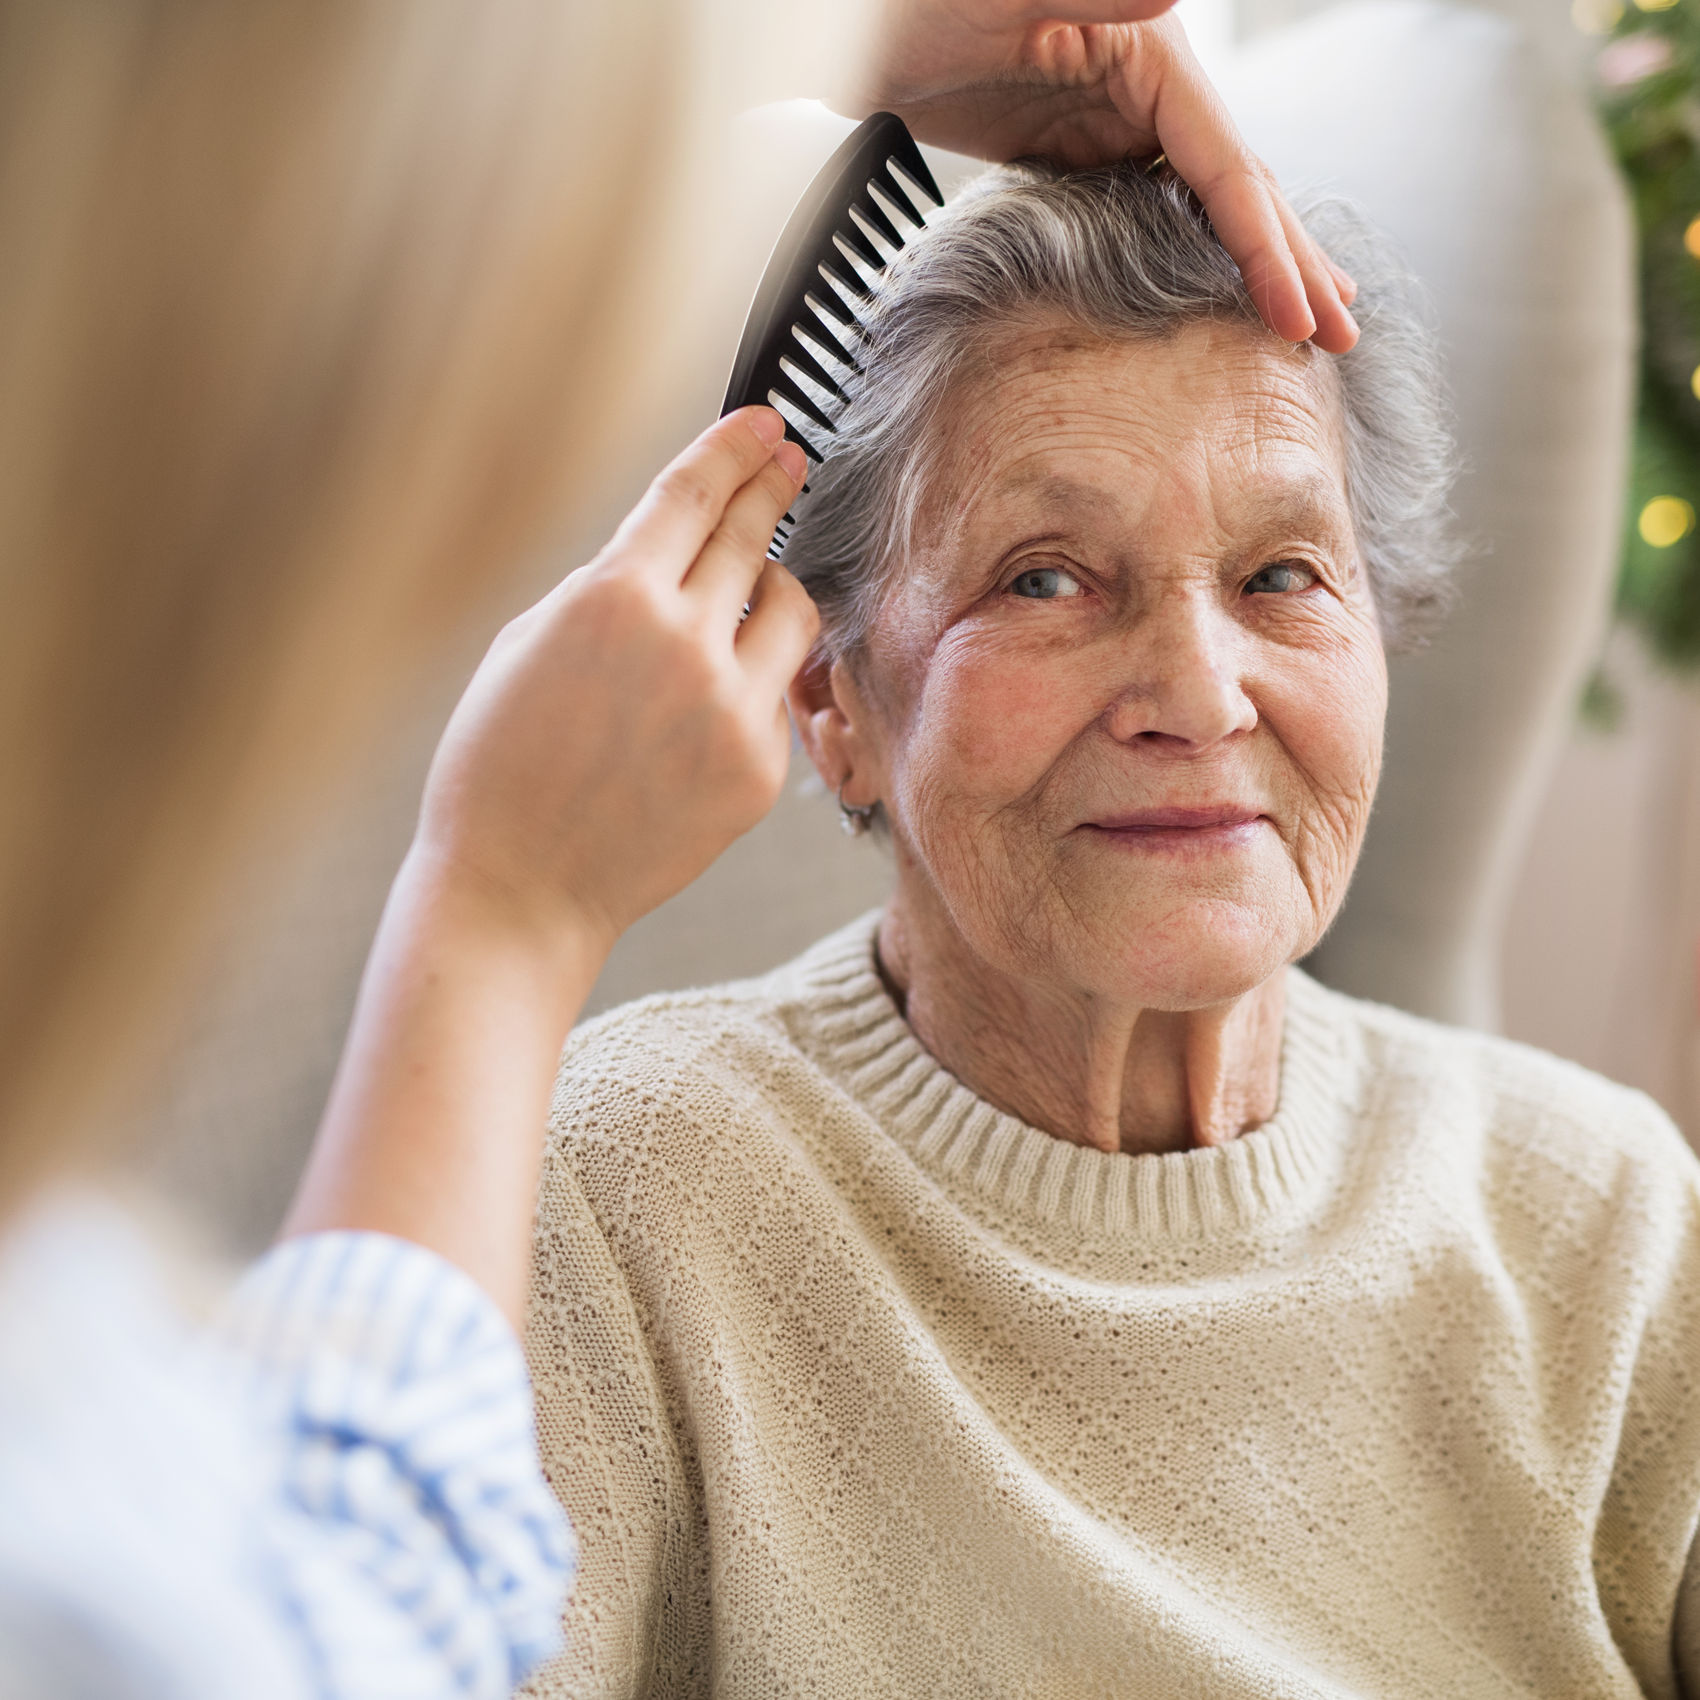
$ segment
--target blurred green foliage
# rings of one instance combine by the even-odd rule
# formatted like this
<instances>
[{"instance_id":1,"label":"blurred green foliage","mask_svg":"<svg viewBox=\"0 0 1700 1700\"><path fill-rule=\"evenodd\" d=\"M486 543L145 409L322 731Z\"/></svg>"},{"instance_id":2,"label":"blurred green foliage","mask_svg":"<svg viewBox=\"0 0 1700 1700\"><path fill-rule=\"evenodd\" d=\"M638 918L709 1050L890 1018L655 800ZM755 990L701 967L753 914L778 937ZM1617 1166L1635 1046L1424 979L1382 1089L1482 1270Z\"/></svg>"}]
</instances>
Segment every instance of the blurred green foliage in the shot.
<instances>
[{"instance_id":1,"label":"blurred green foliage","mask_svg":"<svg viewBox=\"0 0 1700 1700\"><path fill-rule=\"evenodd\" d=\"M1700 669L1700 531L1691 523L1677 539L1641 524L1649 502L1673 496L1700 513L1700 236L1700 0L1619 8L1615 0L1575 0L1578 25L1610 31L1597 60L1598 102L1605 128L1630 188L1640 241L1643 345L1632 473L1618 590L1618 613L1641 630L1654 654L1680 669Z\"/></svg>"}]
</instances>

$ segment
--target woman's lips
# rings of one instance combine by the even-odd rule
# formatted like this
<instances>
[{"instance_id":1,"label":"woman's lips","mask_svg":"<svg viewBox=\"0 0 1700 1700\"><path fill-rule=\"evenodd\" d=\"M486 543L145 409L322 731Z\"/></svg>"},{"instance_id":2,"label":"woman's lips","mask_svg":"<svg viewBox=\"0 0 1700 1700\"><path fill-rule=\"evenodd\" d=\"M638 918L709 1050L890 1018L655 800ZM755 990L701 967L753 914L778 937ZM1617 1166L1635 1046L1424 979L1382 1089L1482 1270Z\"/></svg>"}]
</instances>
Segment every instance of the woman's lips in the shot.
<instances>
[{"instance_id":1,"label":"woman's lips","mask_svg":"<svg viewBox=\"0 0 1700 1700\"><path fill-rule=\"evenodd\" d=\"M1151 848L1227 848L1248 840L1268 818L1259 810L1238 805L1159 808L1123 813L1083 824L1086 829L1131 846Z\"/></svg>"}]
</instances>

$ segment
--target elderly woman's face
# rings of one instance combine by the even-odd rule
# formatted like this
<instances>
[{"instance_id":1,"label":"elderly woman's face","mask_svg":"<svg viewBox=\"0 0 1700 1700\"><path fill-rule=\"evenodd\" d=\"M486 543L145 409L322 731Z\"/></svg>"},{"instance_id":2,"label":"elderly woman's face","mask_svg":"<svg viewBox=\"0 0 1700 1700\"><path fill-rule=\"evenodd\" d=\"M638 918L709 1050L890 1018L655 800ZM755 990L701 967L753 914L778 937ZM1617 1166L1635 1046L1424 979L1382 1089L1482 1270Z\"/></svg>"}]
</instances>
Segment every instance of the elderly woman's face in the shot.
<instances>
[{"instance_id":1,"label":"elderly woman's face","mask_svg":"<svg viewBox=\"0 0 1700 1700\"><path fill-rule=\"evenodd\" d=\"M969 945L1006 971L1068 991L1178 1010L1235 998L1314 944L1340 903L1361 842L1378 775L1386 692L1384 653L1346 502L1336 378L1324 359L1233 328L1197 327L1164 344L1116 345L1054 330L1013 339L953 394L952 429L907 568L886 602L850 688L861 705L857 791L878 788L891 816L905 878L925 880Z\"/></svg>"}]
</instances>

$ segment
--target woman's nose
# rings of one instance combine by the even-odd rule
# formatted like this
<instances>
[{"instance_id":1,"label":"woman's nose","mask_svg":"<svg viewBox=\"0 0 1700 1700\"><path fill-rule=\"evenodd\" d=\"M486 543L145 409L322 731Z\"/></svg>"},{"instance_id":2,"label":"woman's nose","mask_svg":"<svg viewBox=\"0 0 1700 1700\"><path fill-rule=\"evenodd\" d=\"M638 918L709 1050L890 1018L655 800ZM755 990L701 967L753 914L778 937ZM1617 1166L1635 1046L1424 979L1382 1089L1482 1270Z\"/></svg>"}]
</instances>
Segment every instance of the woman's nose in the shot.
<instances>
[{"instance_id":1,"label":"woman's nose","mask_svg":"<svg viewBox=\"0 0 1700 1700\"><path fill-rule=\"evenodd\" d=\"M1122 642L1119 688L1108 712L1107 728L1116 739L1172 746L1177 754L1204 748L1255 727L1259 716L1243 685L1243 631L1210 597L1191 588L1174 590L1144 612Z\"/></svg>"}]
</instances>

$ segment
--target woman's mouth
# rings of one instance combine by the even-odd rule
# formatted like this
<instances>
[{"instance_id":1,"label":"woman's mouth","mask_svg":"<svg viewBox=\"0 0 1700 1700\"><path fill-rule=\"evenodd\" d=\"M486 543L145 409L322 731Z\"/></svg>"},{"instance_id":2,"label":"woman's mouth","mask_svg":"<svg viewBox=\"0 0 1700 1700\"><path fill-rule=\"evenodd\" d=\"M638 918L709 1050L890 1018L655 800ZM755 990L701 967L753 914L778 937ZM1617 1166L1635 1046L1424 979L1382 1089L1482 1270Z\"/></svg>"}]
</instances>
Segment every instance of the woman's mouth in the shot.
<instances>
[{"instance_id":1,"label":"woman's mouth","mask_svg":"<svg viewBox=\"0 0 1700 1700\"><path fill-rule=\"evenodd\" d=\"M1266 815L1258 809L1235 804L1160 808L1123 812L1084 824L1081 829L1136 850L1226 850L1246 845L1263 826L1270 824Z\"/></svg>"}]
</instances>

